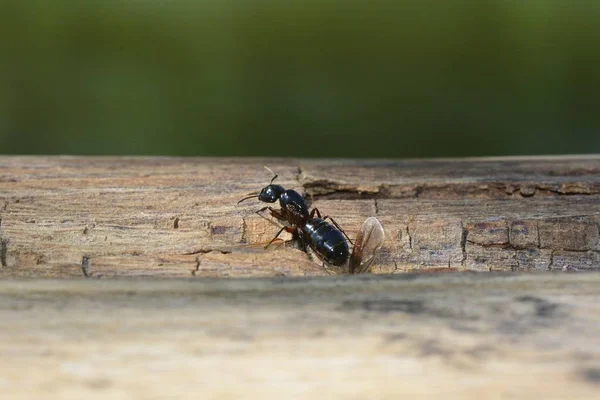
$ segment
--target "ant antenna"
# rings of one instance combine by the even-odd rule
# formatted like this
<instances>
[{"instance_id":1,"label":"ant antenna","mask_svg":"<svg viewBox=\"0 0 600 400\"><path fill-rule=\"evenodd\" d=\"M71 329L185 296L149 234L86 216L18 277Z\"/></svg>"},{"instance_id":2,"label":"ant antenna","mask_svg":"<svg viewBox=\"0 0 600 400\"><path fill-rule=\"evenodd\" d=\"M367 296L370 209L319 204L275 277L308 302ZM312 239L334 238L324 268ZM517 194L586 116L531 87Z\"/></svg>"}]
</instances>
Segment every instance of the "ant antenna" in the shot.
<instances>
[{"instance_id":1,"label":"ant antenna","mask_svg":"<svg viewBox=\"0 0 600 400\"><path fill-rule=\"evenodd\" d=\"M259 194L253 194L249 196L243 198L237 202L238 205L242 202L248 199L254 198L259 196L257 195Z\"/></svg>"},{"instance_id":2,"label":"ant antenna","mask_svg":"<svg viewBox=\"0 0 600 400\"><path fill-rule=\"evenodd\" d=\"M271 180L270 184L272 184L274 180L279 176L273 172L269 167L265 166L263 167L272 174L274 175L272 179Z\"/></svg>"}]
</instances>

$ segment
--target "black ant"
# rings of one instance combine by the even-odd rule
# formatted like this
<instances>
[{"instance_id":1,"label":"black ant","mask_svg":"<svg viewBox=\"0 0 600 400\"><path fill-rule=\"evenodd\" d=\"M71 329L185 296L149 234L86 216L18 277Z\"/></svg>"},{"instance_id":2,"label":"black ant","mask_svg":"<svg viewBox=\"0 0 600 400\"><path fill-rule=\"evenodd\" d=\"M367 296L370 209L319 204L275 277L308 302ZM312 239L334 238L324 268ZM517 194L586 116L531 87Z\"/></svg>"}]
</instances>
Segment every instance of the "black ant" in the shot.
<instances>
[{"instance_id":1,"label":"black ant","mask_svg":"<svg viewBox=\"0 0 600 400\"><path fill-rule=\"evenodd\" d=\"M300 242L302 250L306 251L306 242L325 263L343 267L349 260L349 273L363 273L367 271L374 258L376 252L381 248L384 238L383 228L378 220L372 217L366 220L354 243L350 239L336 221L328 216L323 217L317 208L313 208L310 212L304 197L294 190L286 189L280 185L273 184L278 175L265 166L265 168L273 174L270 184L263 188L260 193L251 195L240 200L238 204L248 199L257 197L260 202L273 203L279 200L280 207L279 211L268 205L257 211L259 215L266 210L270 211L271 216L283 223L284 225L275 236L265 247L271 245L285 229L292 234L294 239ZM348 243L354 246L350 255ZM325 220L331 220L331 224Z\"/></svg>"}]
</instances>

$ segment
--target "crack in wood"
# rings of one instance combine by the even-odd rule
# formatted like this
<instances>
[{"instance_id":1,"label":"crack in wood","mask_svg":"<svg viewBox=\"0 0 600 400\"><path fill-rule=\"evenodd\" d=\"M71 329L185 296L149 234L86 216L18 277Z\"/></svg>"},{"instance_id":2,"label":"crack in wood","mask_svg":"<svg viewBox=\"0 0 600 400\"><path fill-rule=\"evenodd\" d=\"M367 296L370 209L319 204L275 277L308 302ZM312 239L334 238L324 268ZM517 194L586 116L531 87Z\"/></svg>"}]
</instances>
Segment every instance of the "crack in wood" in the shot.
<instances>
[{"instance_id":1,"label":"crack in wood","mask_svg":"<svg viewBox=\"0 0 600 400\"><path fill-rule=\"evenodd\" d=\"M424 190L424 189L421 185L417 185L414 190L414 198L419 198L423 192Z\"/></svg>"},{"instance_id":2,"label":"crack in wood","mask_svg":"<svg viewBox=\"0 0 600 400\"><path fill-rule=\"evenodd\" d=\"M195 250L191 252L185 253L182 254L185 255L199 255L197 254L204 255L213 252L217 252L223 254L231 254L232 250L219 249L213 248L208 248L206 249L201 249Z\"/></svg>"},{"instance_id":3,"label":"crack in wood","mask_svg":"<svg viewBox=\"0 0 600 400\"><path fill-rule=\"evenodd\" d=\"M475 241L470 240L466 240L466 243L484 248L489 248L506 249L517 250L520 248L518 248L513 245L509 243L479 243ZM461 247L463 246L461 241Z\"/></svg>"},{"instance_id":4,"label":"crack in wood","mask_svg":"<svg viewBox=\"0 0 600 400\"><path fill-rule=\"evenodd\" d=\"M461 236L461 242L460 244L462 252L461 266L466 266L467 255L466 246L468 234L468 231L463 222L461 220L461 227L462 231Z\"/></svg>"},{"instance_id":5,"label":"crack in wood","mask_svg":"<svg viewBox=\"0 0 600 400\"><path fill-rule=\"evenodd\" d=\"M7 256L9 239L5 238L0 238L0 266L5 267L7 267Z\"/></svg>"},{"instance_id":6,"label":"crack in wood","mask_svg":"<svg viewBox=\"0 0 600 400\"><path fill-rule=\"evenodd\" d=\"M196 261L195 270L194 268L191 272L192 276L196 276L196 274L199 270L201 263L201 256L197 256L199 257L196 257Z\"/></svg>"},{"instance_id":7,"label":"crack in wood","mask_svg":"<svg viewBox=\"0 0 600 400\"><path fill-rule=\"evenodd\" d=\"M316 187L323 189L326 186L321 186L317 181L317 185L307 184L303 185L312 202L319 200L361 200L392 198L383 196L378 192L360 191L352 189L338 189L338 188L330 190L326 193L315 193L312 189Z\"/></svg>"},{"instance_id":8,"label":"crack in wood","mask_svg":"<svg viewBox=\"0 0 600 400\"><path fill-rule=\"evenodd\" d=\"M81 265L81 269L84 276L84 277L88 278L92 275L90 271L90 257L86 255L85 254L82 258Z\"/></svg>"},{"instance_id":9,"label":"crack in wood","mask_svg":"<svg viewBox=\"0 0 600 400\"><path fill-rule=\"evenodd\" d=\"M350 200L373 199L385 199L428 198L432 197L437 198L464 198L474 194L482 194L492 198L513 198L517 196L523 198L545 197L541 194L556 196L589 196L600 195L600 190L589 186L583 186L579 188L572 188L567 191L542 185L533 185L525 184L514 186L513 184L499 185L494 182L481 182L462 184L424 185L397 185L381 184L374 190L362 190L356 185L328 179L315 179L311 181L305 181L302 185L308 195L316 200Z\"/></svg>"}]
</instances>

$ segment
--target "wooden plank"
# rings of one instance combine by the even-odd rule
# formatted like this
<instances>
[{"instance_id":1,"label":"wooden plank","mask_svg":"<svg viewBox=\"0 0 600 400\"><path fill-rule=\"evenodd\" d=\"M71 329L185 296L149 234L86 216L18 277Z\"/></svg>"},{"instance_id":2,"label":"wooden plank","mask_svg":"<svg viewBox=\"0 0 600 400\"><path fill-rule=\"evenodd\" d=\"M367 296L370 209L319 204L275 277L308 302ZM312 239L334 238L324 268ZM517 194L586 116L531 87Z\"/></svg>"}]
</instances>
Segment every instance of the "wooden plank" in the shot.
<instances>
[{"instance_id":1,"label":"wooden plank","mask_svg":"<svg viewBox=\"0 0 600 400\"><path fill-rule=\"evenodd\" d=\"M239 399L323 398L356 399L436 398L455 399L530 399L598 399L600 386L600 274L572 273L506 275L461 273L432 275L376 275L274 279L124 280L0 280L0 392L5 399L53 398L68 399L143 399L168 398Z\"/></svg>"},{"instance_id":2,"label":"wooden plank","mask_svg":"<svg viewBox=\"0 0 600 400\"><path fill-rule=\"evenodd\" d=\"M244 245L269 241L278 228L254 213L264 204L251 201L236 205L237 200L265 186L271 178L263 168L266 163L281 176L276 182L305 194L314 206L337 219L352 238L368 216L377 216L386 230L386 242L371 272L386 273L413 271L535 271L600 268L600 156L459 159L453 160L332 160L112 157L0 156L0 275L18 277L136 276L175 277L221 276L326 275L340 270L326 270L304 253L286 247L266 252Z\"/></svg>"}]
</instances>

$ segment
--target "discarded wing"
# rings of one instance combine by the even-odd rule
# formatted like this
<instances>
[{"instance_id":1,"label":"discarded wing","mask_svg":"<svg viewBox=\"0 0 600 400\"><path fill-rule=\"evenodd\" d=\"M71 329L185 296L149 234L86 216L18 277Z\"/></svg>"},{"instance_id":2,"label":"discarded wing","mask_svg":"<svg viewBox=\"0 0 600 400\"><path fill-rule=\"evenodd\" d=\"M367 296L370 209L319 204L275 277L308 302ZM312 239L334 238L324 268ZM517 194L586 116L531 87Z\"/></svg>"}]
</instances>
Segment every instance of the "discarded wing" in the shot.
<instances>
[{"instance_id":1,"label":"discarded wing","mask_svg":"<svg viewBox=\"0 0 600 400\"><path fill-rule=\"evenodd\" d=\"M382 246L385 238L384 230L380 222L375 217L368 217L365 221L355 240L354 246L350 260L349 271L351 274L367 272L377 253Z\"/></svg>"}]
</instances>

